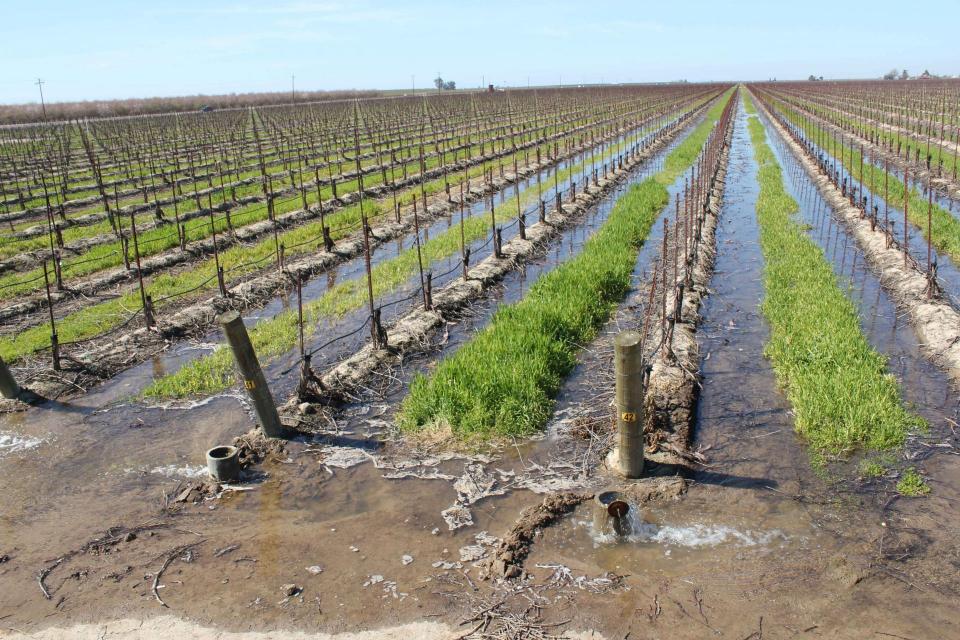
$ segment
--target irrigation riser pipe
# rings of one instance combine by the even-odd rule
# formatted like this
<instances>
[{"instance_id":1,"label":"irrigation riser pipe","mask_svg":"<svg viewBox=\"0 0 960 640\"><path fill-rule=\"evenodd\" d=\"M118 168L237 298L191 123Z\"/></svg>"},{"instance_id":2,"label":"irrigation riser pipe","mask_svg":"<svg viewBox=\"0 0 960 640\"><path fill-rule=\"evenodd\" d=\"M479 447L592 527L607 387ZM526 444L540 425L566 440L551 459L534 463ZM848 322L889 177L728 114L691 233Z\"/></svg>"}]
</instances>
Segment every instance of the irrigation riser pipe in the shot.
<instances>
[{"instance_id":1,"label":"irrigation riser pipe","mask_svg":"<svg viewBox=\"0 0 960 640\"><path fill-rule=\"evenodd\" d=\"M685 275L681 270L674 285L684 284L680 313L676 314L675 298L668 303L667 312L677 317L672 330L672 350L674 357L670 358L665 345L656 352L649 362L650 370L644 407L644 432L655 446L667 441L675 451L687 451L692 438L696 405L700 387L700 355L696 332L701 318L699 313L702 302L708 295L716 254L716 231L723 200L723 194L734 125L731 119L721 148L713 185L707 196L706 212L701 229L701 239L697 246L697 256L691 272L691 282L685 282ZM652 459L658 462L686 463L681 457L665 448L654 452ZM660 330L655 330L651 340L652 344L659 344L661 340Z\"/></svg>"},{"instance_id":2,"label":"irrigation riser pipe","mask_svg":"<svg viewBox=\"0 0 960 640\"><path fill-rule=\"evenodd\" d=\"M872 231L869 217L861 218L861 211L852 205L818 168L786 130L769 112L761 100L755 100L758 109L762 110L827 202L844 222L848 232L854 237L874 272L878 274L881 285L887 290L900 307L906 310L924 353L930 360L945 370L956 386L960 387L960 313L944 299L927 298L928 281L925 273L904 266L903 250L888 245L886 233L878 228Z\"/></svg>"},{"instance_id":3,"label":"irrigation riser pipe","mask_svg":"<svg viewBox=\"0 0 960 640\"><path fill-rule=\"evenodd\" d=\"M284 272L273 271L232 287L227 298L216 296L194 304L159 322L159 330L153 331L141 326L123 335L112 336L109 343L97 345L71 359L88 364L91 369L112 375L151 357L167 348L170 338L192 334L201 334L211 328L219 314L230 309L241 310L255 306L279 292L295 285L298 278L305 278L363 254L362 234L358 233L351 238L338 241L333 253L324 251L287 264ZM402 218L400 224L390 220L372 230L371 247L404 235L414 227L413 213ZM512 171L503 178L495 177L492 184L481 183L465 195L467 201L476 201L513 183ZM57 397L78 387L57 379L51 379L32 384L32 391L47 397ZM459 202L443 202L430 205L426 212L419 210L421 224L428 223L446 214L459 212ZM586 143L553 161L530 164L520 170L521 178L532 175L568 157L572 157L593 146ZM708 105L704 105L689 114L683 124L687 127ZM577 204L563 204L564 211L576 207L577 212L582 210L579 198L594 198L580 193ZM649 147L643 158L663 144L662 140ZM434 293L434 303L439 304L443 291ZM528 239L535 237L531 230L539 225L527 229ZM664 138L669 141L675 134L676 129ZM641 159L628 165L635 166Z\"/></svg>"},{"instance_id":4,"label":"irrigation riser pipe","mask_svg":"<svg viewBox=\"0 0 960 640\"><path fill-rule=\"evenodd\" d=\"M445 323L447 318L455 315L473 301L480 298L507 274L539 254L541 249L560 234L563 229L573 223L603 196L628 177L627 176L694 123L697 115L710 107L712 101L691 113L681 125L675 127L619 168L611 172L608 177L578 193L574 202L564 203L547 214L545 223L538 222L526 228L526 240L516 236L502 246L503 259L489 256L469 270L469 280L458 278L433 294L433 307L430 311L419 307L397 320L387 331L387 348L377 348L368 343L354 354L319 376L325 399L343 397L360 387L379 368L402 361L404 355L422 351L431 332ZM311 412L314 403L305 403L295 394L280 408L281 416L288 416L293 423L299 423L301 414Z\"/></svg>"},{"instance_id":5,"label":"irrigation riser pipe","mask_svg":"<svg viewBox=\"0 0 960 640\"><path fill-rule=\"evenodd\" d=\"M50 294L54 304L76 297L90 297L105 289L123 282L133 282L136 273L120 266L113 270L78 283L69 284L68 289ZM214 254L213 238L206 238L186 245L184 252L178 248L146 259L143 263L143 274L147 275ZM221 235L216 245L221 250L241 242L250 242L273 233L274 225L269 219L235 228L233 233ZM46 295L37 294L27 300L0 308L0 322L43 309L47 303ZM645 120L632 129L622 128L603 138L575 147L551 161L542 161L537 170L552 166L562 160L641 128L649 122ZM395 186L381 185L364 189L365 196L379 199L394 190L398 191L421 183L421 174L413 174L406 179L396 181ZM275 218L281 227L300 224L320 217L320 208L312 208L288 213ZM456 180L458 171L514 153L513 148L504 151L475 157L469 161L461 160L445 169ZM323 203L323 215L330 215L340 208L359 201L359 192L354 191ZM43 255L49 256L49 251L19 257L33 268ZM429 170L424 174L428 180L444 176L445 167L438 167ZM492 182L496 190L513 183L505 178L495 177ZM486 194L485 185L479 188L474 187L471 194L478 197ZM556 137L551 135L546 140L530 144L540 144ZM117 238L110 234L109 239L114 242ZM260 196L250 201L261 201ZM518 145L517 150L524 149Z\"/></svg>"},{"instance_id":6,"label":"irrigation riser pipe","mask_svg":"<svg viewBox=\"0 0 960 640\"><path fill-rule=\"evenodd\" d=\"M855 137L858 144L865 149L869 149L872 155L883 158L902 170L908 167L912 176L922 181L931 183L941 191L946 193L951 199L960 199L960 186L950 178L946 176L937 176L935 171L927 169L925 163L920 165L907 161L901 156L856 134L851 133L817 115L811 113L804 110L805 117L817 123L821 128L850 137ZM789 103L793 109L799 109L795 104Z\"/></svg>"}]
</instances>

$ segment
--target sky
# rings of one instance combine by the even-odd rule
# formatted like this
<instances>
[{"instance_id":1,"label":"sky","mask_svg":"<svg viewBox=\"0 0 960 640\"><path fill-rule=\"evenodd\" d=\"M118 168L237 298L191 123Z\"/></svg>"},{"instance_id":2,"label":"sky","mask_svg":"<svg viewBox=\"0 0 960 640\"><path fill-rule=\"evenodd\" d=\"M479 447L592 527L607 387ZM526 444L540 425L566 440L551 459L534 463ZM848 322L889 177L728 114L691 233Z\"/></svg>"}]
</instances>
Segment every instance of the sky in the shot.
<instances>
[{"instance_id":1,"label":"sky","mask_svg":"<svg viewBox=\"0 0 960 640\"><path fill-rule=\"evenodd\" d=\"M426 87L438 73L462 87L480 86L482 82L516 86L577 83L793 79L815 75L827 78L878 77L893 67L916 73L960 74L960 0L899 0L709 1L697 0L651 1L485 0L466 2L363 0L160 0L156 2L101 0L0 0L0 103L38 102L37 78L42 78L45 99L54 101L290 90L292 74L299 90Z\"/></svg>"}]
</instances>

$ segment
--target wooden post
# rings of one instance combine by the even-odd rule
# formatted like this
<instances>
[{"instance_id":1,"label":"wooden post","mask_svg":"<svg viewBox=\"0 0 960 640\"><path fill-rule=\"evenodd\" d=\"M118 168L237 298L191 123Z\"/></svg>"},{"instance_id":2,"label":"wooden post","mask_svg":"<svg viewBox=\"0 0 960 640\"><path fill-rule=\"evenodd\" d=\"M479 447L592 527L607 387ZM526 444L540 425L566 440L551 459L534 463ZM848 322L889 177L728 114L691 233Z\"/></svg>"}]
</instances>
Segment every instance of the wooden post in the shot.
<instances>
[{"instance_id":1,"label":"wooden post","mask_svg":"<svg viewBox=\"0 0 960 640\"><path fill-rule=\"evenodd\" d=\"M146 327L149 329L155 325L151 308L147 301L147 296L145 286L142 275L142 270L139 249L138 237L133 210L131 209L130 214L131 228L134 241L134 252L137 269L137 273Z\"/></svg>"},{"instance_id":2,"label":"wooden post","mask_svg":"<svg viewBox=\"0 0 960 640\"><path fill-rule=\"evenodd\" d=\"M52 297L50 291L50 287L48 271L46 261L44 261L43 266L46 296L48 305L49 320L51 333L51 348L53 364L53 368L56 372L61 370L58 334L56 328L55 317Z\"/></svg>"},{"instance_id":3,"label":"wooden post","mask_svg":"<svg viewBox=\"0 0 960 640\"><path fill-rule=\"evenodd\" d=\"M909 181L909 167L904 167L904 193L903 226L903 242L904 264L905 267L909 265L908 259L909 255L908 248L908 213L910 192Z\"/></svg>"},{"instance_id":4,"label":"wooden post","mask_svg":"<svg viewBox=\"0 0 960 640\"><path fill-rule=\"evenodd\" d=\"M644 389L644 365L640 333L633 331L625 331L614 337L617 425L618 443L614 456L616 470L626 478L638 478L642 476L644 461L643 415Z\"/></svg>"},{"instance_id":5,"label":"wooden post","mask_svg":"<svg viewBox=\"0 0 960 640\"><path fill-rule=\"evenodd\" d=\"M464 220L465 214L465 196L463 183L461 181L460 188L460 218L459 222L460 234L461 261L464 281L468 280L469 249L466 247L465 240Z\"/></svg>"},{"instance_id":6,"label":"wooden post","mask_svg":"<svg viewBox=\"0 0 960 640\"><path fill-rule=\"evenodd\" d=\"M230 311L222 315L219 319L243 379L244 385L254 405L255 413L266 436L276 438L285 437L288 433L281 423L276 407L249 337L247 330L239 313L235 311Z\"/></svg>"}]
</instances>

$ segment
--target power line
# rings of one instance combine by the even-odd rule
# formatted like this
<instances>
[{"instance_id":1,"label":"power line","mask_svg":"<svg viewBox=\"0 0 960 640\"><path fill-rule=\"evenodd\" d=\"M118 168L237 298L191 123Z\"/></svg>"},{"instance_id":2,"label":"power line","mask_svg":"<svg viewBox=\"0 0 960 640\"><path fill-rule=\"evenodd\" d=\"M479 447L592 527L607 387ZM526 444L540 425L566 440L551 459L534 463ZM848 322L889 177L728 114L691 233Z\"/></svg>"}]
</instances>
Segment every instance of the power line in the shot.
<instances>
[{"instance_id":1,"label":"power line","mask_svg":"<svg viewBox=\"0 0 960 640\"><path fill-rule=\"evenodd\" d=\"M41 102L43 115L45 122L47 118L45 108L45 104L43 95L42 86L45 82L41 78L37 78L36 84L39 88Z\"/></svg>"}]
</instances>

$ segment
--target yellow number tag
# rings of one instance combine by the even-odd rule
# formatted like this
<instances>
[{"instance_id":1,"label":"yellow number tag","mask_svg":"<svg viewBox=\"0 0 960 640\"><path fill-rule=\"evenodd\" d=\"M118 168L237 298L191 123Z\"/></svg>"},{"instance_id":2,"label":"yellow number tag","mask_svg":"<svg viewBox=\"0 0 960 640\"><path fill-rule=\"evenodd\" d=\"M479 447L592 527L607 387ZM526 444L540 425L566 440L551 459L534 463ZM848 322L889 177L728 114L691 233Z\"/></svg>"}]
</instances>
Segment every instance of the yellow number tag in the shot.
<instances>
[{"instance_id":1,"label":"yellow number tag","mask_svg":"<svg viewBox=\"0 0 960 640\"><path fill-rule=\"evenodd\" d=\"M256 386L254 381L252 380L245 380L244 382L246 390L251 390L255 389Z\"/></svg>"},{"instance_id":2,"label":"yellow number tag","mask_svg":"<svg viewBox=\"0 0 960 640\"><path fill-rule=\"evenodd\" d=\"M637 418L637 414L634 412L623 412L621 415L621 419L625 422L636 422Z\"/></svg>"}]
</instances>

